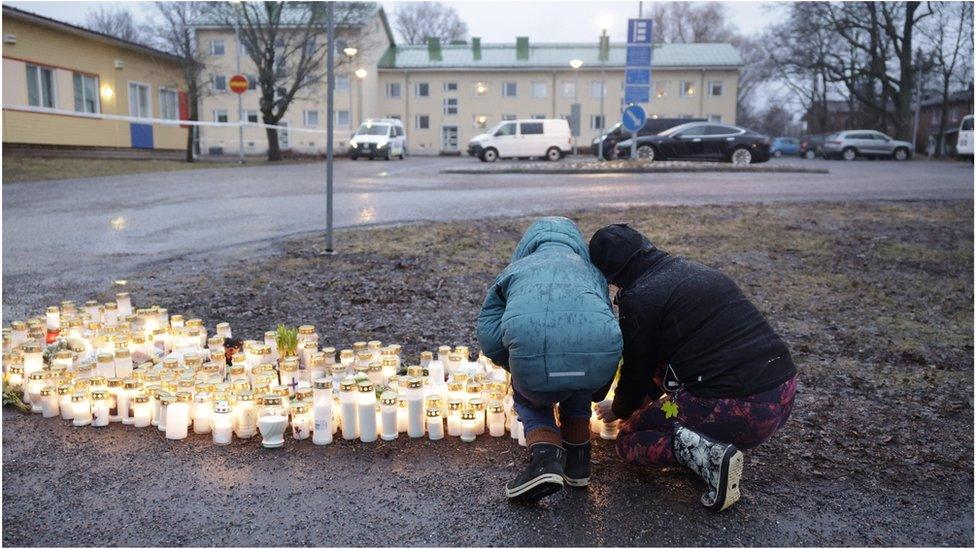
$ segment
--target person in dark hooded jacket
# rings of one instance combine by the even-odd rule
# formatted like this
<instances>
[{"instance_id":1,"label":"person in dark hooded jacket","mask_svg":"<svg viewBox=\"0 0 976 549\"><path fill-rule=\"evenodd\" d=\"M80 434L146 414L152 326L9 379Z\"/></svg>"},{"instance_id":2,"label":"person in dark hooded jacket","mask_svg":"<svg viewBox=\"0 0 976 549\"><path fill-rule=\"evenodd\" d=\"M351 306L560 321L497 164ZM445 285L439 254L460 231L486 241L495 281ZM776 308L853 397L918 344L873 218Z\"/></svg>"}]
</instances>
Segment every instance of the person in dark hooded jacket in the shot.
<instances>
[{"instance_id":1,"label":"person in dark hooded jacket","mask_svg":"<svg viewBox=\"0 0 976 549\"><path fill-rule=\"evenodd\" d=\"M743 457L740 449L752 448L772 436L787 420L794 402L796 369L787 346L730 277L715 269L662 251L636 230L622 223L602 228L594 234L589 245L590 258L617 290L616 300L624 343L623 361L613 398L597 405L597 415L605 421L622 420L616 447L621 458L632 464L660 467L682 464L699 474L708 486L701 503L713 510L725 509L738 499ZM594 399L603 398L609 389L607 385Z\"/></svg>"}]
</instances>

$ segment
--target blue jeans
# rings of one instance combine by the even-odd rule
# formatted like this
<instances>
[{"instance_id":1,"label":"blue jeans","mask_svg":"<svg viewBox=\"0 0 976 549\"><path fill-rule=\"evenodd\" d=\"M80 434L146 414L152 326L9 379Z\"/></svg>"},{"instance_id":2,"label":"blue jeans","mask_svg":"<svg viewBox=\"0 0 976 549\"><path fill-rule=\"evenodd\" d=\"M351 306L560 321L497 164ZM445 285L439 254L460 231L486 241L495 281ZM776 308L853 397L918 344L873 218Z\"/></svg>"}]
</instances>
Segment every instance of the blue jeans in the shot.
<instances>
[{"instance_id":1,"label":"blue jeans","mask_svg":"<svg viewBox=\"0 0 976 549\"><path fill-rule=\"evenodd\" d=\"M525 434L540 428L552 430L558 432L553 409L554 405L559 404L561 418L591 418L591 399L592 393L588 391L534 392L521 388L513 377L514 399L514 407L518 415L518 419L523 423Z\"/></svg>"}]
</instances>

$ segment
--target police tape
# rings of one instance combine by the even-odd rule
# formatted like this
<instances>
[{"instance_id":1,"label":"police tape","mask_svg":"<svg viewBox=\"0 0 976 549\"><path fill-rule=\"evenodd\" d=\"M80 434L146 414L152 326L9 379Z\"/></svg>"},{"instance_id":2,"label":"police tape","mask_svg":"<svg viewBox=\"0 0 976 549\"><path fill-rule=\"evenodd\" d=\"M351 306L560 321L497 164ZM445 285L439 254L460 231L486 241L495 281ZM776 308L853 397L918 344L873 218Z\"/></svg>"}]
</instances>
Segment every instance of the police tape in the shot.
<instances>
[{"instance_id":1,"label":"police tape","mask_svg":"<svg viewBox=\"0 0 976 549\"><path fill-rule=\"evenodd\" d=\"M51 114L100 120L129 122L143 124L156 124L168 126L228 127L235 128L239 127L273 129L288 132L299 132L326 135L328 131L305 128L300 128L289 126L273 125L243 121L235 122L198 121L174 119L148 118L100 113L91 113L45 107L2 104L2 110L7 111L16 111L43 114Z\"/></svg>"}]
</instances>

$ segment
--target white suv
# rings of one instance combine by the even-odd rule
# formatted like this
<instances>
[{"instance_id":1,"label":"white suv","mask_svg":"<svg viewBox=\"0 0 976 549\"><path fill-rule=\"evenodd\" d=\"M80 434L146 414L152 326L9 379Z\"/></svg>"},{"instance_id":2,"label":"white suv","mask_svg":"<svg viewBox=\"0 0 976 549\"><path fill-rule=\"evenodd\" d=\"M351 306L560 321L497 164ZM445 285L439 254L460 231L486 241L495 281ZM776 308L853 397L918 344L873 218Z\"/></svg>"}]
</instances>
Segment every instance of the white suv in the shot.
<instances>
[{"instance_id":1,"label":"white suv","mask_svg":"<svg viewBox=\"0 0 976 549\"><path fill-rule=\"evenodd\" d=\"M568 122L564 119L526 119L501 122L485 133L476 136L469 141L467 154L478 157L485 162L493 162L499 158L542 157L551 161L559 160L571 150L572 138Z\"/></svg>"},{"instance_id":2,"label":"white suv","mask_svg":"<svg viewBox=\"0 0 976 549\"><path fill-rule=\"evenodd\" d=\"M389 160L394 157L404 158L406 150L406 138L403 124L399 119L389 118L385 119L368 119L358 128L349 142L349 154L351 161L363 156L371 158L382 158Z\"/></svg>"}]
</instances>

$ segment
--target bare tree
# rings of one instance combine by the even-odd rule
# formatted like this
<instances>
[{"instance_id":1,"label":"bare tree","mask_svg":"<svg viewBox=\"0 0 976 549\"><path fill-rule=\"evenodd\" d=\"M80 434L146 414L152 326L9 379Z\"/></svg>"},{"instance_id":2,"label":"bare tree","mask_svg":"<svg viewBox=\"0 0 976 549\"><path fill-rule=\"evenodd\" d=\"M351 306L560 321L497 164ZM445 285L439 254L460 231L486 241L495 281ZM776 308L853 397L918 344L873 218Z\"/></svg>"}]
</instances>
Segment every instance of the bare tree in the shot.
<instances>
[{"instance_id":1,"label":"bare tree","mask_svg":"<svg viewBox=\"0 0 976 549\"><path fill-rule=\"evenodd\" d=\"M467 25L459 17L455 9L444 5L438 2L410 2L397 5L393 25L406 44L425 44L429 38L437 38L444 44L467 39Z\"/></svg>"},{"instance_id":2,"label":"bare tree","mask_svg":"<svg viewBox=\"0 0 976 549\"><path fill-rule=\"evenodd\" d=\"M114 7L108 8L103 7L87 13L85 26L91 30L130 42L142 43L143 37L130 11L126 7L118 8Z\"/></svg>"},{"instance_id":3,"label":"bare tree","mask_svg":"<svg viewBox=\"0 0 976 549\"><path fill-rule=\"evenodd\" d=\"M951 89L954 84L965 86L971 82L973 66L973 4L969 2L932 2L934 16L921 30L921 34L929 43L931 50L931 73L937 84L941 100L938 137L936 141L935 156L943 155L943 137L946 130L948 105Z\"/></svg>"},{"instance_id":4,"label":"bare tree","mask_svg":"<svg viewBox=\"0 0 976 549\"><path fill-rule=\"evenodd\" d=\"M188 120L199 121L199 103L206 90L203 80L206 58L195 37L193 25L208 13L212 7L206 2L165 1L152 3L155 13L152 22L145 27L145 35L149 37L153 45L180 58L180 67L188 101ZM186 162L194 162L194 127L187 134Z\"/></svg>"},{"instance_id":5,"label":"bare tree","mask_svg":"<svg viewBox=\"0 0 976 549\"><path fill-rule=\"evenodd\" d=\"M290 104L304 93L312 91L326 81L324 57L327 53L327 23L325 5L319 2L241 2L216 5L214 13L221 23L230 27L239 24L241 43L248 57L255 66L261 95L259 105L264 125L277 125L286 113ZM336 33L354 28L359 29L366 19L377 8L372 2L337 2L334 9ZM277 129L267 128L268 159L275 162L282 159Z\"/></svg>"}]
</instances>

